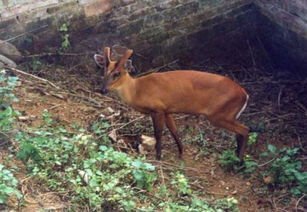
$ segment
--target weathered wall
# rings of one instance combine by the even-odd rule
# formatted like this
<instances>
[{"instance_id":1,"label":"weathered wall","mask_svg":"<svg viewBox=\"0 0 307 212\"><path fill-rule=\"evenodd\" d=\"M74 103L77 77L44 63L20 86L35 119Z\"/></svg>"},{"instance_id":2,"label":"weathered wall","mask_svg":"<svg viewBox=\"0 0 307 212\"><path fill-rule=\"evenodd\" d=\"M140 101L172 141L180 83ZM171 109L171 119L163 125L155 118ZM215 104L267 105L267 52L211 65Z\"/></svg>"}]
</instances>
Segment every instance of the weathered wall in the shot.
<instances>
[{"instance_id":1,"label":"weathered wall","mask_svg":"<svg viewBox=\"0 0 307 212\"><path fill-rule=\"evenodd\" d=\"M146 58L154 58L151 65L159 65L176 58L202 58L214 55L219 56L225 52L234 57L240 54L241 50L248 48L245 44L259 35L259 36L268 52L276 64L286 68L297 69L306 68L307 36L307 7L306 0L159 0L15 0L0 0L0 40L6 40L13 43L17 46L34 51L42 51L43 46L59 44L62 38L57 34L60 26L64 23L69 23L69 30L71 42L76 45L74 50L88 49L94 51L103 45L110 45L117 43L131 47Z\"/></svg>"},{"instance_id":2,"label":"weathered wall","mask_svg":"<svg viewBox=\"0 0 307 212\"><path fill-rule=\"evenodd\" d=\"M262 16L258 17L258 26L259 28L258 33L272 59L276 65L282 68L294 70L300 72L307 72L307 0L254 0Z\"/></svg>"},{"instance_id":3,"label":"weathered wall","mask_svg":"<svg viewBox=\"0 0 307 212\"><path fill-rule=\"evenodd\" d=\"M130 46L147 58L154 58L153 65L159 65L189 54L189 50L193 49L194 52L204 46L208 49L216 38L226 37L232 32L242 29L248 24L249 19L244 20L243 16L252 10L250 1L242 0L158 0L154 1L135 1L135 3L120 7L114 8L107 18L102 21L95 27L94 34L101 38L100 43L105 40L106 44L113 41L120 42L124 45Z\"/></svg>"},{"instance_id":4,"label":"weathered wall","mask_svg":"<svg viewBox=\"0 0 307 212\"><path fill-rule=\"evenodd\" d=\"M50 41L59 37L54 35L58 30L59 26L64 23L70 23L70 29L77 31L87 30L87 36L92 38L93 41L91 46L94 48L105 43L116 42L120 42L125 45L132 47L146 55L157 56L162 53L166 53L175 54L179 51L183 51L196 45L189 41L189 37L201 31L206 30L202 35L202 41L210 42L210 38L222 35L234 30L239 27L239 23L233 19L251 8L249 7L243 7L251 1L247 0L78 0L42 0L38 1L34 0L0 0L0 9L1 13L0 26L0 40L7 40L19 46L27 46L39 41ZM166 60L165 58L158 58L157 61Z\"/></svg>"},{"instance_id":5,"label":"weathered wall","mask_svg":"<svg viewBox=\"0 0 307 212\"><path fill-rule=\"evenodd\" d=\"M0 39L13 42L19 46L22 46L26 37L33 37L39 40L45 40L47 41L51 38L53 38L60 25L64 23L71 23L71 28L77 30L91 26L99 20L99 16L103 16L110 12L112 5L109 0L39 0L41 1L33 0L0 0ZM111 1L115 3L118 4L118 1Z\"/></svg>"}]
</instances>

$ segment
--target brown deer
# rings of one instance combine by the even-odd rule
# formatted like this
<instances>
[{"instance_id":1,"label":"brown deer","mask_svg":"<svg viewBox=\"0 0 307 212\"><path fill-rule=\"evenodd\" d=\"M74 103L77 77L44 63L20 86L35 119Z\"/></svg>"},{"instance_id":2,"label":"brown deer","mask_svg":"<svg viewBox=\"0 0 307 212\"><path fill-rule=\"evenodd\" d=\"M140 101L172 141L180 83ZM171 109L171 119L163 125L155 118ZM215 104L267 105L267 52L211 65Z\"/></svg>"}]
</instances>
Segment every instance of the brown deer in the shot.
<instances>
[{"instance_id":1,"label":"brown deer","mask_svg":"<svg viewBox=\"0 0 307 212\"><path fill-rule=\"evenodd\" d=\"M136 110L151 116L153 123L156 142L156 158L161 160L161 142L162 132L165 124L170 131L179 149L179 156L182 157L183 151L183 147L178 135L175 123L171 115L175 113L181 113L205 115L214 126L228 130L236 134L237 146L236 152L242 163L248 139L249 128L239 122L238 118L245 108L249 97L245 90L235 82L228 78L220 75L205 72L190 70L178 70L159 73L154 73L144 76L136 78L131 77L127 70L131 68L131 61L128 60L134 51L130 49L121 49L122 53L118 60L111 60L111 48L105 47L102 55L96 54L94 58L98 66L104 70L104 76L102 82L102 93L104 94L111 90L116 92L121 99Z\"/></svg>"}]
</instances>

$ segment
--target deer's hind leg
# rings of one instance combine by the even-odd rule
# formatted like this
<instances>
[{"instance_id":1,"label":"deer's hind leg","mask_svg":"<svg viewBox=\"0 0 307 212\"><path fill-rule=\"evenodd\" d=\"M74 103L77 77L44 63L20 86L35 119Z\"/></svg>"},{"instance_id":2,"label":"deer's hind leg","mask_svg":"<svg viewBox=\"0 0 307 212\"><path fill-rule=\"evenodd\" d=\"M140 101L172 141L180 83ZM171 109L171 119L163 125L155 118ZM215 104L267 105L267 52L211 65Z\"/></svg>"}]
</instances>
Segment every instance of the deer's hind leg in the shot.
<instances>
[{"instance_id":1,"label":"deer's hind leg","mask_svg":"<svg viewBox=\"0 0 307 212\"><path fill-rule=\"evenodd\" d=\"M162 134L165 123L165 114L162 112L153 112L151 115L153 123L155 139L156 139L156 143L155 147L156 151L156 159L159 160L161 159L162 150L161 141Z\"/></svg>"},{"instance_id":2,"label":"deer's hind leg","mask_svg":"<svg viewBox=\"0 0 307 212\"><path fill-rule=\"evenodd\" d=\"M183 146L181 141L180 140L177 130L175 123L173 119L170 114L167 114L165 115L166 119L166 125L167 127L170 131L177 145L179 153L179 157L182 158L183 152Z\"/></svg>"}]
</instances>

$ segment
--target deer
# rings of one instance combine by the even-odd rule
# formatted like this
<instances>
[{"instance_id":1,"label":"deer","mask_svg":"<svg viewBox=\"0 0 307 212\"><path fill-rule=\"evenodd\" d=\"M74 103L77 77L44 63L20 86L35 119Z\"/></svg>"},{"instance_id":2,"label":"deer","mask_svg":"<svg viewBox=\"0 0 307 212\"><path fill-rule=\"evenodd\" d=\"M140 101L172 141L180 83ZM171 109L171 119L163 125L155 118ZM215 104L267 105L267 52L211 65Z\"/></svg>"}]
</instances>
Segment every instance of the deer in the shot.
<instances>
[{"instance_id":1,"label":"deer","mask_svg":"<svg viewBox=\"0 0 307 212\"><path fill-rule=\"evenodd\" d=\"M178 147L179 155L181 159L184 151L172 114L181 113L197 115L204 115L213 126L227 130L235 134L237 143L236 153L242 164L244 160L244 153L247 145L249 128L237 120L246 107L249 97L245 89L228 77L208 72L192 70L176 70L149 74L135 78L130 75L129 71L132 65L130 58L134 51L125 47L117 48L105 47L102 54L95 54L94 59L97 65L103 71L101 93L106 94L110 91L114 92L127 104L141 113L150 115L153 123L155 141L156 160L161 160L161 141L162 135L165 125L169 130ZM111 59L111 55L118 50L122 53L115 60Z\"/></svg>"}]
</instances>

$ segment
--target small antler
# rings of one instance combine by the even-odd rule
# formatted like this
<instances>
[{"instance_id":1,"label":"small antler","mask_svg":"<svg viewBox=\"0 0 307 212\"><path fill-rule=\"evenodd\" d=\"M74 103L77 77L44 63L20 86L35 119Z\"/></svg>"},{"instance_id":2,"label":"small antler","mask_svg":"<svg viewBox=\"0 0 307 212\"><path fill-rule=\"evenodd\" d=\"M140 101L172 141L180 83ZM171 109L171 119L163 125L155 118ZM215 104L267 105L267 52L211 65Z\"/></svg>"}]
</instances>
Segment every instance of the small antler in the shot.
<instances>
[{"instance_id":1,"label":"small antler","mask_svg":"<svg viewBox=\"0 0 307 212\"><path fill-rule=\"evenodd\" d=\"M105 47L103 53L104 51L104 57L109 61L107 62L111 62L110 54L111 50L110 47Z\"/></svg>"},{"instance_id":2,"label":"small antler","mask_svg":"<svg viewBox=\"0 0 307 212\"><path fill-rule=\"evenodd\" d=\"M132 49L127 49L122 57L121 57L119 62L117 66L119 68L121 68L125 66L126 62L130 57L132 55L133 51Z\"/></svg>"},{"instance_id":3,"label":"small antler","mask_svg":"<svg viewBox=\"0 0 307 212\"><path fill-rule=\"evenodd\" d=\"M111 49L112 50L111 55L111 59L116 61L120 60L120 59L128 49L127 47L122 46L115 44L117 45L113 45Z\"/></svg>"}]
</instances>

